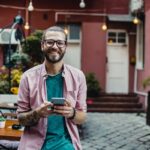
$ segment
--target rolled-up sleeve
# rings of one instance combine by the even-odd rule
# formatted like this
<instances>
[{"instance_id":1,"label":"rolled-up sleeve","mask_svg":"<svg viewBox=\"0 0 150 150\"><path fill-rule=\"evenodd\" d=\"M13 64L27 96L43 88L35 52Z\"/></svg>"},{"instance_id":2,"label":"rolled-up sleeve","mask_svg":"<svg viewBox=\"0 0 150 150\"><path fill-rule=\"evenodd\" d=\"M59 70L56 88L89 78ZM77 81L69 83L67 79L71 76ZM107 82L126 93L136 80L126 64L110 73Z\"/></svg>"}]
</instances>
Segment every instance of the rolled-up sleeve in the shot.
<instances>
[{"instance_id":1,"label":"rolled-up sleeve","mask_svg":"<svg viewBox=\"0 0 150 150\"><path fill-rule=\"evenodd\" d=\"M85 112L87 111L87 105L86 101L87 95L87 89L86 80L84 74L81 72L79 79L79 83L80 83L77 97L77 104L76 105L77 109Z\"/></svg>"},{"instance_id":2,"label":"rolled-up sleeve","mask_svg":"<svg viewBox=\"0 0 150 150\"><path fill-rule=\"evenodd\" d=\"M21 79L19 87L18 98L17 102L18 106L17 113L25 112L30 110L30 104L29 100L30 102L29 97L29 86L26 74L23 74Z\"/></svg>"}]
</instances>

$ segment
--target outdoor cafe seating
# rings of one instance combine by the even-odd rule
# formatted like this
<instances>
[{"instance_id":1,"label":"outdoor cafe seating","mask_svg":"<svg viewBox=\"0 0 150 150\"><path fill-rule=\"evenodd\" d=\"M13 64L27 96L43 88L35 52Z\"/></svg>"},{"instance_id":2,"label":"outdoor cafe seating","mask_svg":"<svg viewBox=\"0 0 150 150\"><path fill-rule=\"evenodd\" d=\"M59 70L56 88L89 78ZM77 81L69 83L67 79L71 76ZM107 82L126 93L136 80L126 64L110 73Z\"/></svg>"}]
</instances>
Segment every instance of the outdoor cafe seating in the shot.
<instances>
[{"instance_id":1,"label":"outdoor cafe seating","mask_svg":"<svg viewBox=\"0 0 150 150\"><path fill-rule=\"evenodd\" d=\"M0 115L4 116L6 119L5 127L4 128L0 128L0 150L17 150L19 143L20 138L24 128L21 126L20 126L18 122L16 112L17 106L16 102L15 104L11 103L0 103ZM18 127L20 128L16 128L16 126Z\"/></svg>"}]
</instances>

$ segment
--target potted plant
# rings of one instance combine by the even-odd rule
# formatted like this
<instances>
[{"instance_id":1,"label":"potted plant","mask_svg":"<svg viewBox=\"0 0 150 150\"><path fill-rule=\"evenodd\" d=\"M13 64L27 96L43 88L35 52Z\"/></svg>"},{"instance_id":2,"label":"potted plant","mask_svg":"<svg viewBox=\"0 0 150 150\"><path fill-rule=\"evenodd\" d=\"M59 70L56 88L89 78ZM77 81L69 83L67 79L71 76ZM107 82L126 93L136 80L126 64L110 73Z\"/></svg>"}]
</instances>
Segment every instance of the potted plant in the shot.
<instances>
[{"instance_id":1,"label":"potted plant","mask_svg":"<svg viewBox=\"0 0 150 150\"><path fill-rule=\"evenodd\" d=\"M149 86L150 86L150 77L148 77L144 79L142 84L143 84L144 89Z\"/></svg>"},{"instance_id":2,"label":"potted plant","mask_svg":"<svg viewBox=\"0 0 150 150\"><path fill-rule=\"evenodd\" d=\"M100 89L100 85L97 79L96 78L94 73L90 73L86 74L87 89L87 97L98 97L100 93L101 87Z\"/></svg>"},{"instance_id":3,"label":"potted plant","mask_svg":"<svg viewBox=\"0 0 150 150\"><path fill-rule=\"evenodd\" d=\"M0 116L0 128L4 128L5 126L6 119L2 116Z\"/></svg>"}]
</instances>

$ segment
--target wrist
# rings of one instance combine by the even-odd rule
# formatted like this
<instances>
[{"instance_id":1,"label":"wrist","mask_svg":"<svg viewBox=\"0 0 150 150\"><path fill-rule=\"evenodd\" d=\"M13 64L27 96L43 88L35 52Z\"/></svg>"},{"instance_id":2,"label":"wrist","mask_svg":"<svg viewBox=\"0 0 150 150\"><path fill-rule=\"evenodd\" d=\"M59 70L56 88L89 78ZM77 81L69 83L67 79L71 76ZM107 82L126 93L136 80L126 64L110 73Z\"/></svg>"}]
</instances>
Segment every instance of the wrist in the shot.
<instances>
[{"instance_id":1,"label":"wrist","mask_svg":"<svg viewBox=\"0 0 150 150\"><path fill-rule=\"evenodd\" d=\"M73 120L75 118L76 114L76 109L74 108L72 108L73 110L72 116L68 117L70 118L67 118Z\"/></svg>"}]
</instances>

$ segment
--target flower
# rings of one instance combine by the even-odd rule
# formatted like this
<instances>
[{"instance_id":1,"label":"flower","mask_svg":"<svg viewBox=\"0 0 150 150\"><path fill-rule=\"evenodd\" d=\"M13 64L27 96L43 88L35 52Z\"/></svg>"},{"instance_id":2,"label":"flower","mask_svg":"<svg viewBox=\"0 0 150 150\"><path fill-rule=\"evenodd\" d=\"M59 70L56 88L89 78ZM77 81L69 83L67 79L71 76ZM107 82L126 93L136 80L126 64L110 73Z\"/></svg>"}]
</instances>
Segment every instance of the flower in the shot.
<instances>
[{"instance_id":1,"label":"flower","mask_svg":"<svg viewBox=\"0 0 150 150\"><path fill-rule=\"evenodd\" d=\"M18 89L20 88L16 87L12 87L11 90L12 93L14 94L18 94Z\"/></svg>"},{"instance_id":2,"label":"flower","mask_svg":"<svg viewBox=\"0 0 150 150\"><path fill-rule=\"evenodd\" d=\"M3 65L0 69L0 94L6 94L11 92L13 94L18 94L18 89L22 73L23 73L21 67L19 68L20 67L16 68L12 68L11 71L11 87L10 89L9 76L9 70L4 66Z\"/></svg>"}]
</instances>

